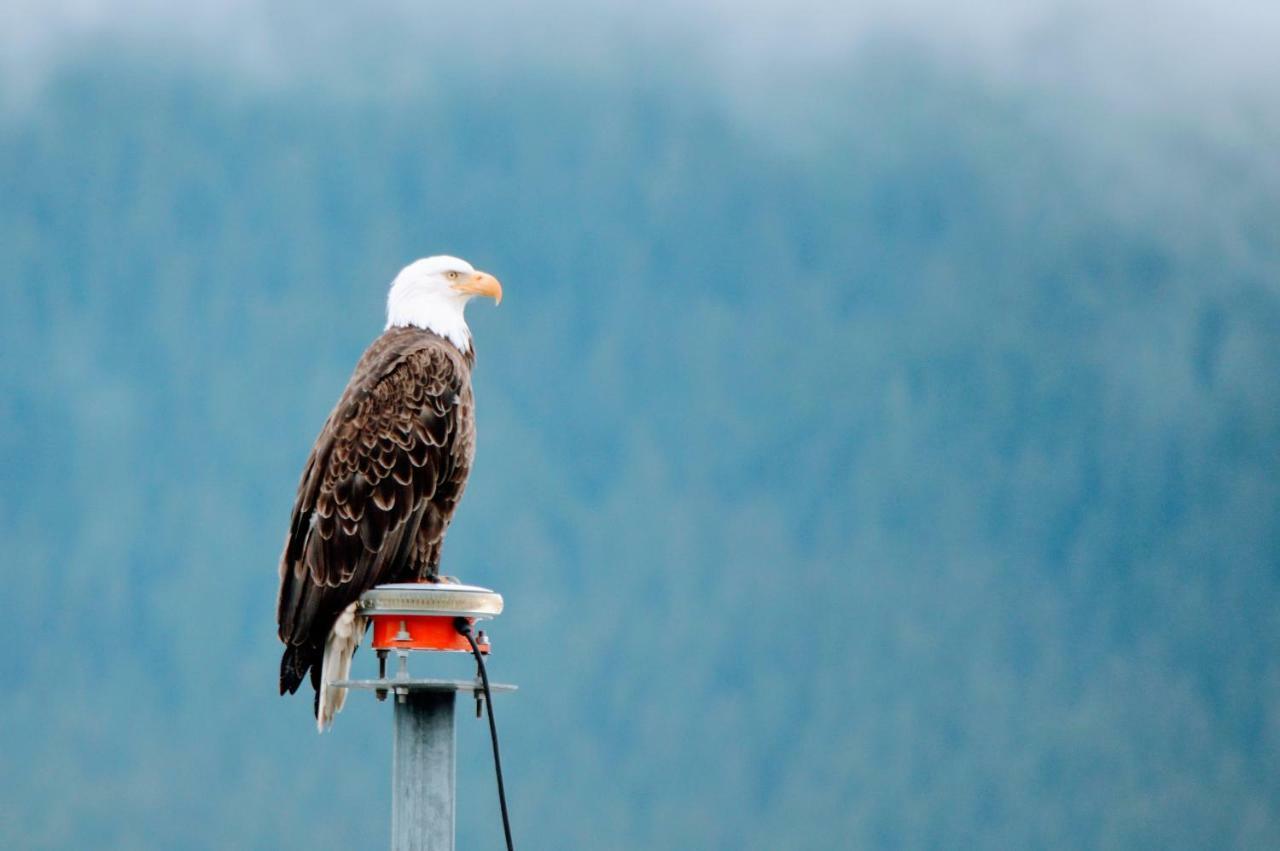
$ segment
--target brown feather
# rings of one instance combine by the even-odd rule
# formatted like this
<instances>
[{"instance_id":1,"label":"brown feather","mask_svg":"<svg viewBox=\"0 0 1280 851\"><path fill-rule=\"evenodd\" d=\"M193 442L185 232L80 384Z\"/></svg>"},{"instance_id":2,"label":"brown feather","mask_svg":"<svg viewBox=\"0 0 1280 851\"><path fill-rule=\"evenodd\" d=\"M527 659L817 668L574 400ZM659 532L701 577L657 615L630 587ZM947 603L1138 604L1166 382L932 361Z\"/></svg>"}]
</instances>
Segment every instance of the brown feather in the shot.
<instances>
[{"instance_id":1,"label":"brown feather","mask_svg":"<svg viewBox=\"0 0 1280 851\"><path fill-rule=\"evenodd\" d=\"M281 562L277 618L280 638L287 646L281 665L281 692L294 692L310 671L315 680L326 639L338 614L368 588L387 582L437 576L441 545L468 476L474 452L474 409L470 378L473 356L433 333L415 328L393 328L384 333L364 353L344 393L322 429L304 469Z\"/></svg>"}]
</instances>

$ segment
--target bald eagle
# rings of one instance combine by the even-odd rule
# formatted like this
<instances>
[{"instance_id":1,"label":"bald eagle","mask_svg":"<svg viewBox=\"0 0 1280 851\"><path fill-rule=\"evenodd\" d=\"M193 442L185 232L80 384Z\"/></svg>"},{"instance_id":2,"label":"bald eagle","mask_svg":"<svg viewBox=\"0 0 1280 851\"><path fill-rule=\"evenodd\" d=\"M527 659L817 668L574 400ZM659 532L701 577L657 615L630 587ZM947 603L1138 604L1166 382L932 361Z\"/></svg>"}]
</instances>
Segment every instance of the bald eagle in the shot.
<instances>
[{"instance_id":1,"label":"bald eagle","mask_svg":"<svg viewBox=\"0 0 1280 851\"><path fill-rule=\"evenodd\" d=\"M502 289L496 278L455 257L437 256L416 261L397 274L388 293L386 330L366 349L337 404L323 426L303 470L279 568L278 635L285 646L280 669L280 694L294 693L308 675L315 692L314 710L318 729L323 731L343 705L346 691L327 685L348 675L351 659L364 631L364 619L357 615L356 601L363 592L382 583L438 579L444 537L466 485L475 450L474 404L471 383L474 351L463 309L477 294L501 301Z\"/></svg>"}]
</instances>

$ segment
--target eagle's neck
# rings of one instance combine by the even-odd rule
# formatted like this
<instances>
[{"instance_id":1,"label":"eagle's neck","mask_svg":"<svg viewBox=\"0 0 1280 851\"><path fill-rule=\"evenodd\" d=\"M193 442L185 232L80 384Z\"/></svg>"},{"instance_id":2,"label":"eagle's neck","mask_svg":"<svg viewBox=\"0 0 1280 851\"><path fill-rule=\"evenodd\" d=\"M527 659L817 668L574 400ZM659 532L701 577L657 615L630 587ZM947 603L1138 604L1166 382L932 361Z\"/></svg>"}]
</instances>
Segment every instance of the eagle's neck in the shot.
<instances>
[{"instance_id":1,"label":"eagle's neck","mask_svg":"<svg viewBox=\"0 0 1280 851\"><path fill-rule=\"evenodd\" d=\"M433 332L453 343L465 355L471 348L471 334L464 317L465 299L451 295L444 295L420 288L393 286L388 298L387 309L387 329L398 327L416 327Z\"/></svg>"}]
</instances>

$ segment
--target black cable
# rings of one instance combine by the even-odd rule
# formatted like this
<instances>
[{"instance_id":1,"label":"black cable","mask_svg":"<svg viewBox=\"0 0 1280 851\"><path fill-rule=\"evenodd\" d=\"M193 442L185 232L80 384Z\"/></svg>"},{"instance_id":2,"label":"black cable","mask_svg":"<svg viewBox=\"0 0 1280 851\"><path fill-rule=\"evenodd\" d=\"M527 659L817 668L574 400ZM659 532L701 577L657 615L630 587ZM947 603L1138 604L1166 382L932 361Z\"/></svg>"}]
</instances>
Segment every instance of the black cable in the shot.
<instances>
[{"instance_id":1,"label":"black cable","mask_svg":"<svg viewBox=\"0 0 1280 851\"><path fill-rule=\"evenodd\" d=\"M508 851L514 851L506 801L497 730L493 712L493 705L487 673L481 651L472 635L471 624L466 618L458 617L455 621L455 629L467 639L477 663L486 703L495 766L496 778L506 844Z\"/></svg>"}]
</instances>

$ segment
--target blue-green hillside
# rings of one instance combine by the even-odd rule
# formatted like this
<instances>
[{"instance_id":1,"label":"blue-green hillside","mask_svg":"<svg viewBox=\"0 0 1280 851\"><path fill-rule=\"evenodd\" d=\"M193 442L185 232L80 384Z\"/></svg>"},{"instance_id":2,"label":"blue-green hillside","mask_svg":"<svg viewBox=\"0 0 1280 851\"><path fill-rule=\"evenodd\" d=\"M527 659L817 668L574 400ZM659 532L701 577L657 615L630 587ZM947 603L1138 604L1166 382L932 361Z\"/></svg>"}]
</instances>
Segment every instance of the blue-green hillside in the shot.
<instances>
[{"instance_id":1,"label":"blue-green hillside","mask_svg":"<svg viewBox=\"0 0 1280 851\"><path fill-rule=\"evenodd\" d=\"M367 96L305 85L247 87L212 69L90 51L0 121L0 503L7 648L0 661L0 845L9 848L352 848L386 844L390 707L357 695L329 734L316 738L308 697L276 697L276 565L302 461L362 349L381 329L386 284L402 265L423 254L456 253L503 279L503 305L472 304L480 442L475 473L445 550L445 571L504 592L508 611L494 626L493 676L523 687L497 704L516 833L523 848L1262 848L1280 845L1280 113L1276 101L1241 103L1232 125L1113 110L1098 102L993 79L906 43L888 43L756 109L716 93L716 82L627 56L610 76L498 63ZM460 729L460 848L498 848L501 840L485 731L466 709Z\"/></svg>"}]
</instances>

